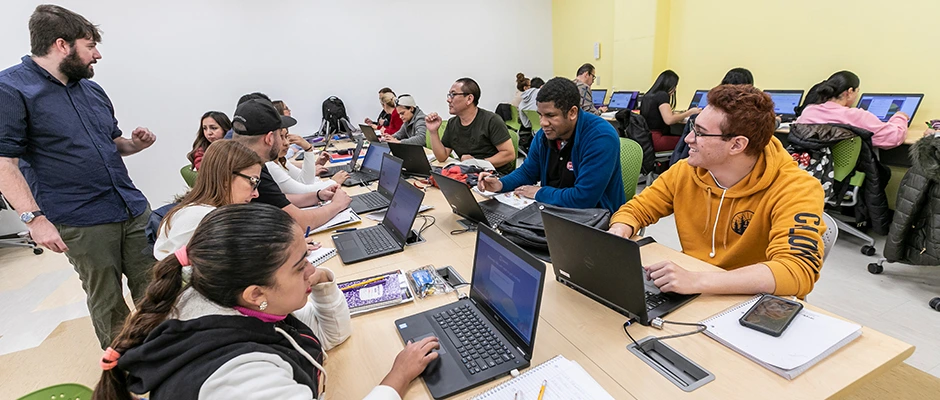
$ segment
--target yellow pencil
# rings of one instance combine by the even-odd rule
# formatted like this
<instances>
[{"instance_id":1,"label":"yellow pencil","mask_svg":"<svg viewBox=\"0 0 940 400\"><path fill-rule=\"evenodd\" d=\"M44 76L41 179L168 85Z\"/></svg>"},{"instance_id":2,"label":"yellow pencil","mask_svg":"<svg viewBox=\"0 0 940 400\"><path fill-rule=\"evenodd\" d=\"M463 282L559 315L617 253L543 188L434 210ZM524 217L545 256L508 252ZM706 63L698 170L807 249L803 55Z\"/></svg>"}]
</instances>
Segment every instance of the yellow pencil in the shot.
<instances>
[{"instance_id":1,"label":"yellow pencil","mask_svg":"<svg viewBox=\"0 0 940 400\"><path fill-rule=\"evenodd\" d=\"M537 398L537 400L542 400L547 384L547 380L543 380L543 384L542 384L540 392Z\"/></svg>"},{"instance_id":2,"label":"yellow pencil","mask_svg":"<svg viewBox=\"0 0 940 400\"><path fill-rule=\"evenodd\" d=\"M382 277L378 277L366 280L355 284L343 288L340 290L344 292L346 291L360 287L382 280L386 280L387 276L380 276Z\"/></svg>"}]
</instances>

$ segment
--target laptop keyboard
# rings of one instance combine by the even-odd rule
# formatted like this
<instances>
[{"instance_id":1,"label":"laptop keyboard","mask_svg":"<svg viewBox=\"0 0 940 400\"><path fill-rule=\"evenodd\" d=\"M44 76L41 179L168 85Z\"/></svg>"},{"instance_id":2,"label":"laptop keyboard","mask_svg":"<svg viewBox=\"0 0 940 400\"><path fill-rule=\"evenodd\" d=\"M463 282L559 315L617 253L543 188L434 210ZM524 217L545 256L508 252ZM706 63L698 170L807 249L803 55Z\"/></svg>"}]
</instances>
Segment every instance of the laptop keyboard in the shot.
<instances>
[{"instance_id":1,"label":"laptop keyboard","mask_svg":"<svg viewBox=\"0 0 940 400\"><path fill-rule=\"evenodd\" d=\"M355 179L363 181L373 181L379 178L377 173L373 173L361 171L357 171L350 174L350 179Z\"/></svg>"},{"instance_id":2,"label":"laptop keyboard","mask_svg":"<svg viewBox=\"0 0 940 400\"><path fill-rule=\"evenodd\" d=\"M653 309L666 302L667 300L666 296L662 293L653 293L649 291L645 291L646 299L646 306L648 311Z\"/></svg>"},{"instance_id":3,"label":"laptop keyboard","mask_svg":"<svg viewBox=\"0 0 940 400\"><path fill-rule=\"evenodd\" d=\"M368 229L356 231L364 246L366 253L370 254L376 254L385 251L398 248L398 244L394 242L387 232L381 228L376 229Z\"/></svg>"},{"instance_id":4,"label":"laptop keyboard","mask_svg":"<svg viewBox=\"0 0 940 400\"><path fill-rule=\"evenodd\" d=\"M349 172L350 165L346 164L347 165L333 166L328 167L329 173L331 174L335 174L341 171L344 171Z\"/></svg>"},{"instance_id":5,"label":"laptop keyboard","mask_svg":"<svg viewBox=\"0 0 940 400\"><path fill-rule=\"evenodd\" d=\"M483 322L483 317L467 304L463 304L433 316L435 321L443 328L451 342L456 348L460 356L460 360L468 372L472 375L497 366L515 359L515 355L511 352L505 342Z\"/></svg>"},{"instance_id":6,"label":"laptop keyboard","mask_svg":"<svg viewBox=\"0 0 940 400\"><path fill-rule=\"evenodd\" d=\"M506 220L506 216L483 208L483 213L491 227L495 227L505 220Z\"/></svg>"},{"instance_id":7,"label":"laptop keyboard","mask_svg":"<svg viewBox=\"0 0 940 400\"><path fill-rule=\"evenodd\" d=\"M369 208L378 207L384 207L389 205L389 200L378 192L370 192L358 195L355 197Z\"/></svg>"}]
</instances>

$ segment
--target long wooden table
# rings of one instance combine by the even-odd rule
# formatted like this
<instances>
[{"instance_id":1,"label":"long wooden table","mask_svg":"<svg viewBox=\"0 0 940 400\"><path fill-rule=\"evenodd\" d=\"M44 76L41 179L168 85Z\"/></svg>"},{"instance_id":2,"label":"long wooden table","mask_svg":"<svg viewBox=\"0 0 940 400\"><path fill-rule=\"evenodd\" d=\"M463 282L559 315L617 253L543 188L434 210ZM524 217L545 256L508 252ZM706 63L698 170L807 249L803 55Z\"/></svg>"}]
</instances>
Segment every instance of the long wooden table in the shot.
<instances>
[{"instance_id":1,"label":"long wooden table","mask_svg":"<svg viewBox=\"0 0 940 400\"><path fill-rule=\"evenodd\" d=\"M714 374L717 379L690 393L683 392L627 350L628 339L622 330L624 316L558 283L549 265L545 285L532 365L536 365L560 354L579 363L616 399L681 398L727 399L736 398L821 398L840 397L901 362L914 352L913 346L868 328L863 328L863 335L790 382L704 335L695 335L666 341L669 345ZM388 373L396 356L403 346L393 322L397 319L455 301L456 294L436 295L408 304L352 317L353 334L347 341L331 351L325 365L329 375L328 397L334 399L354 399L363 397ZM422 214L434 216L437 222L423 233L427 242L408 247L403 252L351 265L343 265L337 256L322 265L334 271L338 281L347 281L397 269L408 270L429 264L439 267L451 265L468 281L471 277L475 233L451 235L451 231L462 229L440 191L432 187L425 190L424 204L435 206ZM668 315L668 319L676 321L699 321L745 300L750 296L706 296L700 297ZM670 259L691 270L717 270L713 266L656 243L642 247L643 264ZM665 331L635 325L629 328L633 337L659 336L682 331L667 324ZM413 382L407 394L406 399L427 399L431 396L420 379ZM507 377L454 397L462 399L478 394L504 381ZM325 246L333 246L329 231L314 236ZM369 189L358 187L347 189L350 194L361 193ZM363 227L373 225L373 221L363 217ZM807 308L833 315L808 303ZM419 218L414 225L417 230L423 221Z\"/></svg>"}]
</instances>

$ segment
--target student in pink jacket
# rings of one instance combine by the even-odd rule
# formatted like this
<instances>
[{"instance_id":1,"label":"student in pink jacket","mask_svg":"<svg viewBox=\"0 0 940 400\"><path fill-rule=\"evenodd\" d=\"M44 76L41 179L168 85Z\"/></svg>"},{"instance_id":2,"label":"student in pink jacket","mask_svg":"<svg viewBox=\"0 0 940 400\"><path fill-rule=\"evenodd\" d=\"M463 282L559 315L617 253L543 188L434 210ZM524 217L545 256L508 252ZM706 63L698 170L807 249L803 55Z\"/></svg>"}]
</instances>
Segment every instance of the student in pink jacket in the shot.
<instances>
[{"instance_id":1,"label":"student in pink jacket","mask_svg":"<svg viewBox=\"0 0 940 400\"><path fill-rule=\"evenodd\" d=\"M824 81L814 86L807 95L802 110L798 112L799 116L795 122L805 124L847 124L873 132L872 142L875 147L889 149L896 147L903 143L906 137L910 116L904 112L898 111L887 122L883 122L873 114L860 108L853 108L857 101L859 81L858 76L849 71L841 71L834 74Z\"/></svg>"}]
</instances>

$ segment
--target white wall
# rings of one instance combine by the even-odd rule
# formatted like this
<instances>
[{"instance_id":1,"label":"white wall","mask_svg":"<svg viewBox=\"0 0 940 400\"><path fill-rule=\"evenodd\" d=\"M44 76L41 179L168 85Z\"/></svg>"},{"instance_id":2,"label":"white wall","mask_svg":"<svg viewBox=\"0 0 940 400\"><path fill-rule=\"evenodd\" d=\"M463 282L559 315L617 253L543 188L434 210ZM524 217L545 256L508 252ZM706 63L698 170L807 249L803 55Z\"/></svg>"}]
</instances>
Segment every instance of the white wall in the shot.
<instances>
[{"instance_id":1,"label":"white wall","mask_svg":"<svg viewBox=\"0 0 940 400\"><path fill-rule=\"evenodd\" d=\"M233 0L165 0L159 1L119 0L80 1L64 0L56 2L98 24L104 35L99 48L104 58L95 65L95 80L109 93L126 138L136 126L147 126L159 137L154 147L125 159L132 178L156 209L185 187L177 170L185 164L202 112L219 109L231 117L239 95L260 90L273 98L285 100L300 123L291 131L308 135L320 126L322 101L332 94L342 98L352 119L375 118L380 110L376 90L387 85L399 94L411 92L422 109L447 114L445 95L455 79L470 75L482 86L481 106L492 111L499 102L508 102L514 92L516 72L548 79L552 74L551 0L408 0L287 0L265 1ZM5 0L0 18L0 70L18 63L21 56L29 53L28 19L38 2Z\"/></svg>"}]
</instances>

